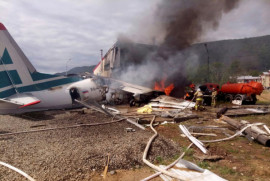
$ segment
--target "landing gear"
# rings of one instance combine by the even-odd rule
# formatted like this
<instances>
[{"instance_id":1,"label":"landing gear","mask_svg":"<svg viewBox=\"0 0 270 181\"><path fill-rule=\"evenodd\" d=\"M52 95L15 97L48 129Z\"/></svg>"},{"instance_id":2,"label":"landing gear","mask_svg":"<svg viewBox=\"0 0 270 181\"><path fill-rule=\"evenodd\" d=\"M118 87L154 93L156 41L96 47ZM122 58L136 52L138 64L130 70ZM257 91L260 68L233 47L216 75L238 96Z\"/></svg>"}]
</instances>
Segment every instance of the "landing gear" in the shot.
<instances>
[{"instance_id":1,"label":"landing gear","mask_svg":"<svg viewBox=\"0 0 270 181\"><path fill-rule=\"evenodd\" d=\"M136 105L136 103L134 99L131 99L129 103L130 107L132 107Z\"/></svg>"},{"instance_id":2,"label":"landing gear","mask_svg":"<svg viewBox=\"0 0 270 181\"><path fill-rule=\"evenodd\" d=\"M231 94L226 94L225 98L225 102L227 102L231 103L233 99L233 95Z\"/></svg>"}]
</instances>

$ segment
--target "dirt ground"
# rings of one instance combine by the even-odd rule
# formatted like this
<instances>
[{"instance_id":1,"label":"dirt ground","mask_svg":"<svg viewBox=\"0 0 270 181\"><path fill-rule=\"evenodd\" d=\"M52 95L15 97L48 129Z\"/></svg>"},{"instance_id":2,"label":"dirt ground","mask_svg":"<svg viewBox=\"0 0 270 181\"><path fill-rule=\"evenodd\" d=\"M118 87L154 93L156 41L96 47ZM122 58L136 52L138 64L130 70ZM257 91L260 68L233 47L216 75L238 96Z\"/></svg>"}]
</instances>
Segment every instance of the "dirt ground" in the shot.
<instances>
[{"instance_id":1,"label":"dirt ground","mask_svg":"<svg viewBox=\"0 0 270 181\"><path fill-rule=\"evenodd\" d=\"M256 181L254 180L263 181L268 181L270 177L270 168L269 164L270 158L270 148L262 145L258 143L251 141L244 137L238 137L231 140L222 142L212 143L205 144L209 152L208 156L212 157L217 159L209 160L203 160L204 155L194 146L189 150L187 154L184 158L195 163L201 167L209 170L217 174L222 177L231 181ZM164 135L164 136L173 140L180 145L188 145L189 141L185 138L181 137L181 133L179 131L178 125L172 124L169 125L159 126L158 130L157 128L158 133ZM225 133L231 135L234 133L226 124L219 122L215 122L218 120L209 120L205 121L199 120L191 120L183 123L186 127L193 126L199 126L197 127L213 125L230 129L225 129ZM223 138L227 137L222 130L213 130L201 129L197 128L196 132L207 133L213 133L217 134L217 137L203 136L196 136L201 140L211 140L219 138ZM263 122L270 126L270 115L261 115L259 116L252 116L237 118L235 119L242 120L247 120L252 123L253 122Z\"/></svg>"},{"instance_id":2,"label":"dirt ground","mask_svg":"<svg viewBox=\"0 0 270 181\"><path fill-rule=\"evenodd\" d=\"M109 171L124 169L139 169L143 164L142 159L142 155L148 140L153 134L149 131L144 131L124 121L98 126L86 126L74 128L47 131L4 136L0 136L0 152L1 154L0 161L10 164L22 170L37 180L99 180L100 174L104 168L107 155L110 154ZM5 115L0 116L0 134L17 132L68 126L110 121L112 120L101 113L93 112L82 114L76 112L54 111L48 111L46 112L34 113L17 116L11 116ZM149 159L154 162L157 157L169 159L180 152L180 148L172 141L159 136L153 143L150 152ZM12 171L0 165L0 180L23 180L24 178ZM135 132L127 132L125 128L133 128ZM142 176L147 176L152 175L153 171L148 170L147 174ZM118 171L117 177L120 175L121 171Z\"/></svg>"},{"instance_id":3,"label":"dirt ground","mask_svg":"<svg viewBox=\"0 0 270 181\"><path fill-rule=\"evenodd\" d=\"M267 104L270 104L270 90L264 90L262 94L257 96L258 101L259 105L261 103Z\"/></svg>"},{"instance_id":4,"label":"dirt ground","mask_svg":"<svg viewBox=\"0 0 270 181\"><path fill-rule=\"evenodd\" d=\"M0 136L0 150L1 154L0 161L8 163L22 170L37 180L91 180L95 181L104 180L101 175L104 169L107 155L110 154L109 172L106 180L113 181L136 181L146 177L154 173L152 169L146 166L142 161L142 155L148 140L153 134L149 129L144 131L124 121L120 122L96 126L87 126L13 135ZM199 166L209 170L228 180L237 181L265 181L270 180L270 148L266 147L244 137L238 137L228 141L204 144L210 153L206 157L194 146L186 152L184 159L194 162ZM160 125L155 127L160 136L153 142L150 152L149 160L157 165L162 164L167 165L176 159L186 148L190 143L186 137L183 137L178 126L182 124L188 127L195 126L192 131L204 133L215 133L217 137L203 136L197 136L198 139L205 140L223 138L236 132L226 124L215 118L216 112L223 106L215 109L208 107L206 111L197 113L201 118L194 119L179 123ZM61 128L70 126L105 122L112 121L112 119L102 114L88 110L86 114L82 114L78 111L70 110L72 111L50 111L27 114L16 116L0 115L0 134L28 131L51 128ZM0 166L0 180L25 180L20 175L4 167ZM242 120L246 120L252 123L258 122L262 122L269 126L270 114L264 115L255 115L243 117L236 117L233 119ZM268 105L268 99L263 100L259 98L258 104ZM217 126L221 129L206 129L202 126ZM135 132L127 132L125 128L133 128ZM264 92L261 96L268 98L268 92ZM161 181L159 177L153 181Z\"/></svg>"}]
</instances>

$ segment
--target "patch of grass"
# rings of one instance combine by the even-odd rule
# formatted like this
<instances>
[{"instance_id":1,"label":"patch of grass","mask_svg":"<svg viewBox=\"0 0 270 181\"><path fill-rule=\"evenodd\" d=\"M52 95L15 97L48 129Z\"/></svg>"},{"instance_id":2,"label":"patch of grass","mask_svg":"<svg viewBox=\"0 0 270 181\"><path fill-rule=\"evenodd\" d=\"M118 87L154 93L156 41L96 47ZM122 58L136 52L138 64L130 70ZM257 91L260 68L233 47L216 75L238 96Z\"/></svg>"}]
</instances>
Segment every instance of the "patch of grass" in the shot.
<instances>
[{"instance_id":1,"label":"patch of grass","mask_svg":"<svg viewBox=\"0 0 270 181\"><path fill-rule=\"evenodd\" d=\"M183 152L185 152L184 159L189 160L187 161L192 161L193 159L194 150L192 148L188 149L186 148L188 147L183 147Z\"/></svg>"},{"instance_id":2,"label":"patch of grass","mask_svg":"<svg viewBox=\"0 0 270 181\"><path fill-rule=\"evenodd\" d=\"M180 155L178 154L175 155L171 158L174 160L178 159Z\"/></svg>"},{"instance_id":3,"label":"patch of grass","mask_svg":"<svg viewBox=\"0 0 270 181\"><path fill-rule=\"evenodd\" d=\"M156 159L155 159L158 164L164 164L164 160L161 156L157 156Z\"/></svg>"},{"instance_id":4,"label":"patch of grass","mask_svg":"<svg viewBox=\"0 0 270 181\"><path fill-rule=\"evenodd\" d=\"M205 161L202 161L198 163L198 166L204 169L208 169L208 167L210 167L209 163Z\"/></svg>"},{"instance_id":5,"label":"patch of grass","mask_svg":"<svg viewBox=\"0 0 270 181\"><path fill-rule=\"evenodd\" d=\"M230 148L229 147L228 152L236 154L239 153L239 150L233 149L234 148Z\"/></svg>"},{"instance_id":6,"label":"patch of grass","mask_svg":"<svg viewBox=\"0 0 270 181\"><path fill-rule=\"evenodd\" d=\"M256 105L270 105L270 101L260 101L260 100L256 102Z\"/></svg>"},{"instance_id":7,"label":"patch of grass","mask_svg":"<svg viewBox=\"0 0 270 181\"><path fill-rule=\"evenodd\" d=\"M192 156L194 154L194 150L191 148L187 149L187 147L183 147L183 152L187 152L185 154L185 156Z\"/></svg>"},{"instance_id":8,"label":"patch of grass","mask_svg":"<svg viewBox=\"0 0 270 181\"><path fill-rule=\"evenodd\" d=\"M236 173L236 171L231 168L224 166L223 167L219 167L219 172L223 175L235 175Z\"/></svg>"}]
</instances>

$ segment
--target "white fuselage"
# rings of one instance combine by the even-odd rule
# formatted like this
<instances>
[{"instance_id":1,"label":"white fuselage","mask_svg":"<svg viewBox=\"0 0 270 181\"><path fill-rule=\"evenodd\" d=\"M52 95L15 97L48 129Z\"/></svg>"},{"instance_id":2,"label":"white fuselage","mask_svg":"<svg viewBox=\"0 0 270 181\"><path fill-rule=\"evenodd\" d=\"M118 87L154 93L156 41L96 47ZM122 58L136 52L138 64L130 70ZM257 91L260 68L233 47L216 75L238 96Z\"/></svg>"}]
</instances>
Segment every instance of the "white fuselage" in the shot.
<instances>
[{"instance_id":1,"label":"white fuselage","mask_svg":"<svg viewBox=\"0 0 270 181\"><path fill-rule=\"evenodd\" d=\"M15 114L34 111L54 109L62 109L67 108L78 107L78 105L74 105L74 102L70 93L71 88L72 89L77 89L80 96L79 100L83 101L92 100L97 101L101 101L104 97L104 93L105 93L102 89L102 87L100 87L90 78L73 83L55 87L50 88L45 90L39 91L27 92L29 93L34 97L38 98L40 101L40 103L21 108L18 107L21 107L17 105L3 104L5 103L0 104L0 114Z\"/></svg>"}]
</instances>

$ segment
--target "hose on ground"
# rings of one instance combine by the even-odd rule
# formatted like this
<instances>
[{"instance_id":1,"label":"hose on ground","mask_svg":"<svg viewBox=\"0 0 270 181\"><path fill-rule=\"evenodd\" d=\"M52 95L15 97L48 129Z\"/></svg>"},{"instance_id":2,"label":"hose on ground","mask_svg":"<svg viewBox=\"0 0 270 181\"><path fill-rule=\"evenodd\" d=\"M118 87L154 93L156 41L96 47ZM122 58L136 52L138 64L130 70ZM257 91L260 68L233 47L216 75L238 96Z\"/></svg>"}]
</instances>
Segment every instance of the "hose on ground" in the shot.
<instances>
[{"instance_id":1,"label":"hose on ground","mask_svg":"<svg viewBox=\"0 0 270 181\"><path fill-rule=\"evenodd\" d=\"M0 165L2 165L20 174L26 178L31 181L35 181L35 179L34 179L30 176L21 170L13 166L6 163L0 161Z\"/></svg>"},{"instance_id":2,"label":"hose on ground","mask_svg":"<svg viewBox=\"0 0 270 181\"><path fill-rule=\"evenodd\" d=\"M158 133L157 132L153 127L154 126L152 126L155 119L155 116L154 116L150 124L150 127L154 133L154 134L149 140L144 151L143 156L143 162L149 166L150 167L162 173L163 174L167 175L173 178L175 178L181 180L185 180L179 175L177 175L173 173L168 172L168 171L157 166L153 164L146 159L147 155L148 152L151 144L153 140L157 137Z\"/></svg>"},{"instance_id":3,"label":"hose on ground","mask_svg":"<svg viewBox=\"0 0 270 181\"><path fill-rule=\"evenodd\" d=\"M169 165L165 167L165 170L168 170L169 169L179 162L179 160L183 158L187 151L188 149L189 151L190 147L194 144L192 143L187 147L186 151L181 154L180 157L173 162ZM160 172L158 172L148 177L141 180L142 181L147 181L152 179L160 175L161 174L163 173Z\"/></svg>"},{"instance_id":4,"label":"hose on ground","mask_svg":"<svg viewBox=\"0 0 270 181\"><path fill-rule=\"evenodd\" d=\"M253 124L249 124L242 129L238 131L233 135L229 137L215 140L199 140L202 142L209 143L216 142L225 141L233 138L240 135L248 128L252 126L255 126L264 125L264 123L255 123Z\"/></svg>"}]
</instances>

